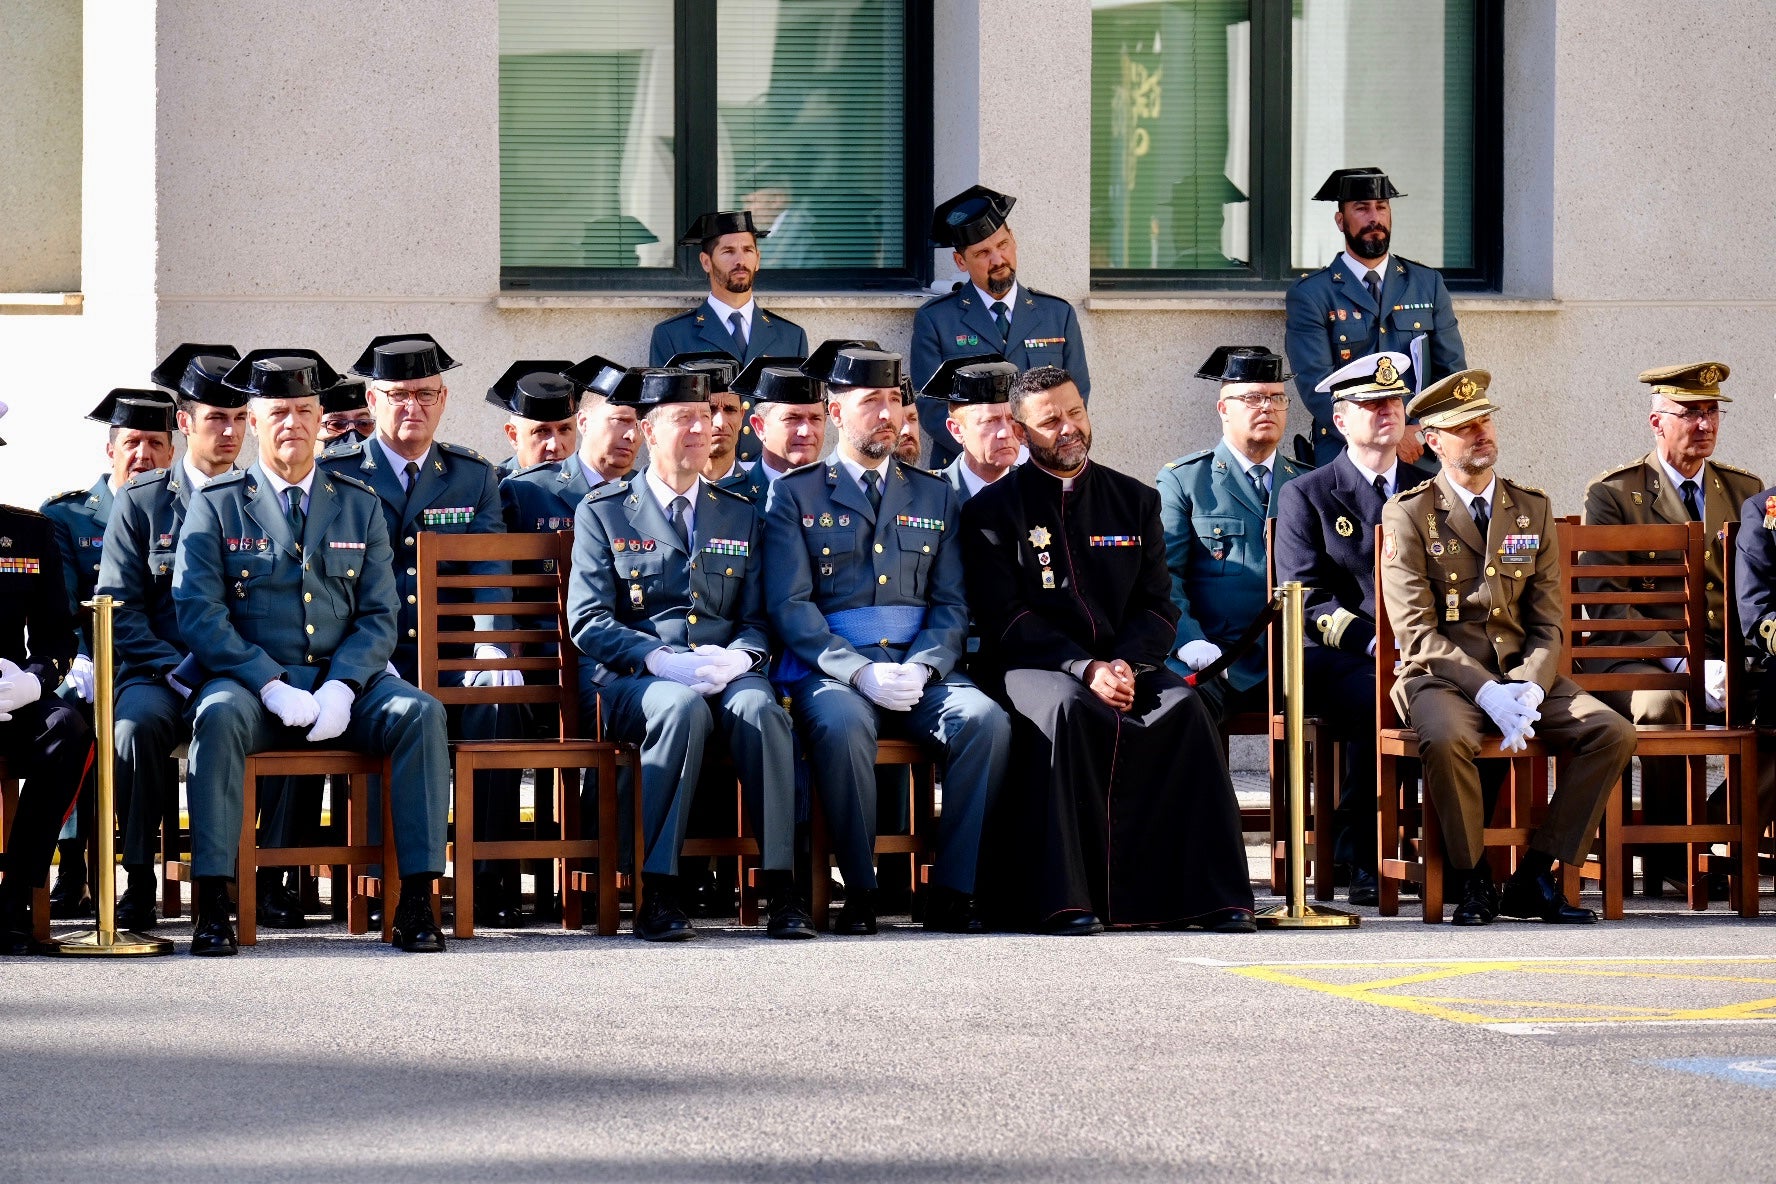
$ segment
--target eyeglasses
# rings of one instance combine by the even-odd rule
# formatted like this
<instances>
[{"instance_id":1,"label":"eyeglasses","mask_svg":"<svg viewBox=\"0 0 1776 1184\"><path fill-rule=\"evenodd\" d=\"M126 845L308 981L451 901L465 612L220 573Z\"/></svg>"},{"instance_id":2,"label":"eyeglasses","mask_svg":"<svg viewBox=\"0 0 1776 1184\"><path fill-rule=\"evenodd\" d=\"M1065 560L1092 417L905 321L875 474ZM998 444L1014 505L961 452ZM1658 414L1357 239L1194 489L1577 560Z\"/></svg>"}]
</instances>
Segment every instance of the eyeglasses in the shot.
<instances>
[{"instance_id":1,"label":"eyeglasses","mask_svg":"<svg viewBox=\"0 0 1776 1184\"><path fill-rule=\"evenodd\" d=\"M1262 410L1271 408L1285 409L1289 406L1290 398L1287 394L1277 394L1273 395L1250 395L1226 396L1229 400L1238 402L1253 410Z\"/></svg>"},{"instance_id":2,"label":"eyeglasses","mask_svg":"<svg viewBox=\"0 0 1776 1184\"><path fill-rule=\"evenodd\" d=\"M1712 421L1717 422L1723 418L1726 413L1725 408L1716 407L1712 408L1692 408L1681 412L1662 408L1658 413L1680 419L1691 425Z\"/></svg>"},{"instance_id":3,"label":"eyeglasses","mask_svg":"<svg viewBox=\"0 0 1776 1184\"><path fill-rule=\"evenodd\" d=\"M323 429L332 433L342 433L352 431L367 433L375 429L375 419L367 415L355 417L345 416L324 418L322 422Z\"/></svg>"},{"instance_id":4,"label":"eyeglasses","mask_svg":"<svg viewBox=\"0 0 1776 1184\"><path fill-rule=\"evenodd\" d=\"M397 406L416 401L421 406L429 407L436 405L445 393L442 387L403 391L387 390L378 391L379 395L390 403Z\"/></svg>"}]
</instances>

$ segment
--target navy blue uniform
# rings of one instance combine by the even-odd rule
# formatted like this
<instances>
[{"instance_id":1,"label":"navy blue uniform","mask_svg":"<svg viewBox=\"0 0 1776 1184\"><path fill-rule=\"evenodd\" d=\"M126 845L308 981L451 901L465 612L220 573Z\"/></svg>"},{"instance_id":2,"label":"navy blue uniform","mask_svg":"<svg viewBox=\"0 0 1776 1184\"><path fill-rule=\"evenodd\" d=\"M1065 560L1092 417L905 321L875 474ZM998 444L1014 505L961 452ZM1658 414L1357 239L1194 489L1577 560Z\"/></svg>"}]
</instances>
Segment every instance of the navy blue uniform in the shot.
<instances>
[{"instance_id":1,"label":"navy blue uniform","mask_svg":"<svg viewBox=\"0 0 1776 1184\"><path fill-rule=\"evenodd\" d=\"M805 357L808 352L806 334L802 327L787 319L755 305L750 337L744 351L740 351L727 323L718 319L706 298L695 307L655 324L650 342L649 366L663 367L672 356L682 353L722 351L736 357L743 365L763 356Z\"/></svg>"}]
</instances>

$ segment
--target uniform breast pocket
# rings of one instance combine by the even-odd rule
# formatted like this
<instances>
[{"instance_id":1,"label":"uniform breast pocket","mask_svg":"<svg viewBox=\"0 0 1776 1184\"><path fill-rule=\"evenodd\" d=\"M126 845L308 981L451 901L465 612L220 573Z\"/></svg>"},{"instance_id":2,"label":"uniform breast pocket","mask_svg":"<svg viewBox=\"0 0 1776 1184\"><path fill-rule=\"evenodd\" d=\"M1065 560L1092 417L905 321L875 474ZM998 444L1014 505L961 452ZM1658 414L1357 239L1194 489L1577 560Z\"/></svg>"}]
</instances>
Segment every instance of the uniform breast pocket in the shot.
<instances>
[{"instance_id":1,"label":"uniform breast pocket","mask_svg":"<svg viewBox=\"0 0 1776 1184\"><path fill-rule=\"evenodd\" d=\"M1485 582L1477 563L1445 560L1440 566L1433 567L1431 573L1437 604L1437 619L1444 622L1477 620L1484 621L1488 614L1489 605L1484 594Z\"/></svg>"},{"instance_id":2,"label":"uniform breast pocket","mask_svg":"<svg viewBox=\"0 0 1776 1184\"><path fill-rule=\"evenodd\" d=\"M337 550L329 549L322 555L322 571L333 599L336 612L341 618L348 618L353 615L359 579L362 575L364 552L353 550Z\"/></svg>"},{"instance_id":3,"label":"uniform breast pocket","mask_svg":"<svg viewBox=\"0 0 1776 1184\"><path fill-rule=\"evenodd\" d=\"M658 551L632 553L617 559L616 570L619 577L617 592L618 597L617 614L621 619L635 619L651 615L659 599L665 559Z\"/></svg>"},{"instance_id":4,"label":"uniform breast pocket","mask_svg":"<svg viewBox=\"0 0 1776 1184\"><path fill-rule=\"evenodd\" d=\"M152 551L148 554L147 571L151 584L162 589L170 587L176 560L176 551L171 550Z\"/></svg>"},{"instance_id":5,"label":"uniform breast pocket","mask_svg":"<svg viewBox=\"0 0 1776 1184\"><path fill-rule=\"evenodd\" d=\"M1028 363L1027 370L1042 366L1064 367L1064 357L1065 341L1061 338L1045 338L1026 338L1024 345Z\"/></svg>"},{"instance_id":6,"label":"uniform breast pocket","mask_svg":"<svg viewBox=\"0 0 1776 1184\"><path fill-rule=\"evenodd\" d=\"M912 527L896 527L896 541L900 557L899 583L902 595L921 600L926 598L932 568L941 538L940 532Z\"/></svg>"},{"instance_id":7,"label":"uniform breast pocket","mask_svg":"<svg viewBox=\"0 0 1776 1184\"><path fill-rule=\"evenodd\" d=\"M739 561L732 557L704 553L698 560L698 567L702 574L700 592L701 602L709 614L731 620L739 608L744 567L736 566Z\"/></svg>"},{"instance_id":8,"label":"uniform breast pocket","mask_svg":"<svg viewBox=\"0 0 1776 1184\"><path fill-rule=\"evenodd\" d=\"M1390 336L1400 335L1389 343L1389 348L1404 349L1412 337L1432 332L1434 328L1434 310L1430 308L1394 309L1389 315Z\"/></svg>"},{"instance_id":9,"label":"uniform breast pocket","mask_svg":"<svg viewBox=\"0 0 1776 1184\"><path fill-rule=\"evenodd\" d=\"M853 556L855 548L855 535L850 531L805 531L816 594L822 598L837 598L850 595L856 586L857 574Z\"/></svg>"},{"instance_id":10,"label":"uniform breast pocket","mask_svg":"<svg viewBox=\"0 0 1776 1184\"><path fill-rule=\"evenodd\" d=\"M1246 522L1237 518L1220 516L1200 515L1193 522L1200 553L1198 558L1204 560L1209 574L1221 574L1233 566L1246 532Z\"/></svg>"},{"instance_id":11,"label":"uniform breast pocket","mask_svg":"<svg viewBox=\"0 0 1776 1184\"><path fill-rule=\"evenodd\" d=\"M225 566L225 595L233 612L241 617L252 618L265 617L275 609L269 583L275 567L274 553L253 551L227 555Z\"/></svg>"}]
</instances>

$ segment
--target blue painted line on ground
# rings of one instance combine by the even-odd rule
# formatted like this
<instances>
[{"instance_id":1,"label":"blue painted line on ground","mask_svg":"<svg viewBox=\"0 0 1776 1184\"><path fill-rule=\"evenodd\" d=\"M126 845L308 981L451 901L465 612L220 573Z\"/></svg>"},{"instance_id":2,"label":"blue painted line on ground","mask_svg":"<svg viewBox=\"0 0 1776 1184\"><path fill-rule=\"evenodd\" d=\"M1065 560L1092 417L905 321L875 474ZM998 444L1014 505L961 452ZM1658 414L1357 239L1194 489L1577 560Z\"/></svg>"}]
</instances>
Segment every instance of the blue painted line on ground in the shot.
<instances>
[{"instance_id":1,"label":"blue painted line on ground","mask_svg":"<svg viewBox=\"0 0 1776 1184\"><path fill-rule=\"evenodd\" d=\"M1762 1057L1692 1057L1656 1061L1651 1063L1661 1067L1765 1089L1776 1089L1776 1058Z\"/></svg>"}]
</instances>

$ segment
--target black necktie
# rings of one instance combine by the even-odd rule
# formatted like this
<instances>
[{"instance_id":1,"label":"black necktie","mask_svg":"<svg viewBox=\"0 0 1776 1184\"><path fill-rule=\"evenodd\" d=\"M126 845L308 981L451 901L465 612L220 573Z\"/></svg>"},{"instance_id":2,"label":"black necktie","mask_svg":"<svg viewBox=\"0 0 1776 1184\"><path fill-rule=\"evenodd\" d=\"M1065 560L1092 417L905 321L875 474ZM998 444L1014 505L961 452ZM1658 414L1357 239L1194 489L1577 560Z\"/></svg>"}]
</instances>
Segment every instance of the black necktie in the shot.
<instances>
[{"instance_id":1,"label":"black necktie","mask_svg":"<svg viewBox=\"0 0 1776 1184\"><path fill-rule=\"evenodd\" d=\"M1472 511L1475 523L1483 543L1488 539L1489 532L1490 516L1487 504L1483 498L1475 498L1471 504Z\"/></svg>"},{"instance_id":2,"label":"black necktie","mask_svg":"<svg viewBox=\"0 0 1776 1184\"><path fill-rule=\"evenodd\" d=\"M1249 477L1255 489L1258 501L1261 507L1268 509L1269 493L1268 482L1269 468L1264 465L1255 465L1249 471Z\"/></svg>"},{"instance_id":3,"label":"black necktie","mask_svg":"<svg viewBox=\"0 0 1776 1184\"><path fill-rule=\"evenodd\" d=\"M410 506L417 481L419 466L415 461L408 461L404 467L406 494L406 504Z\"/></svg>"},{"instance_id":4,"label":"black necktie","mask_svg":"<svg viewBox=\"0 0 1776 1184\"><path fill-rule=\"evenodd\" d=\"M1008 306L1002 301L994 301L990 307L999 333L1000 342L1002 346L1006 343L1009 333L1009 327Z\"/></svg>"},{"instance_id":5,"label":"black necktie","mask_svg":"<svg viewBox=\"0 0 1776 1184\"><path fill-rule=\"evenodd\" d=\"M1383 476L1377 475L1374 480L1373 487L1378 497L1385 501L1388 496L1387 492L1386 481Z\"/></svg>"},{"instance_id":6,"label":"black necktie","mask_svg":"<svg viewBox=\"0 0 1776 1184\"><path fill-rule=\"evenodd\" d=\"M690 553L689 530L686 515L688 508L688 500L682 495L674 498L670 504L669 521L685 552Z\"/></svg>"},{"instance_id":7,"label":"black necktie","mask_svg":"<svg viewBox=\"0 0 1776 1184\"><path fill-rule=\"evenodd\" d=\"M301 505L303 494L301 488L292 486L286 489L287 507L287 515L295 545L300 548L302 544L305 522L305 515Z\"/></svg>"},{"instance_id":8,"label":"black necktie","mask_svg":"<svg viewBox=\"0 0 1776 1184\"><path fill-rule=\"evenodd\" d=\"M1381 278L1377 270L1372 269L1365 273L1364 283L1379 311L1381 300Z\"/></svg>"},{"instance_id":9,"label":"black necktie","mask_svg":"<svg viewBox=\"0 0 1776 1184\"><path fill-rule=\"evenodd\" d=\"M731 314L729 320L732 335L742 358L748 345L745 331L745 320L741 312L736 311Z\"/></svg>"},{"instance_id":10,"label":"black necktie","mask_svg":"<svg viewBox=\"0 0 1776 1184\"><path fill-rule=\"evenodd\" d=\"M864 486L864 491L873 511L879 511L881 500L881 492L878 486L880 474L874 469L865 471L862 475Z\"/></svg>"},{"instance_id":11,"label":"black necktie","mask_svg":"<svg viewBox=\"0 0 1776 1184\"><path fill-rule=\"evenodd\" d=\"M1696 480L1686 480L1681 483L1682 498L1691 521L1701 521L1703 516L1699 496L1699 488Z\"/></svg>"}]
</instances>

